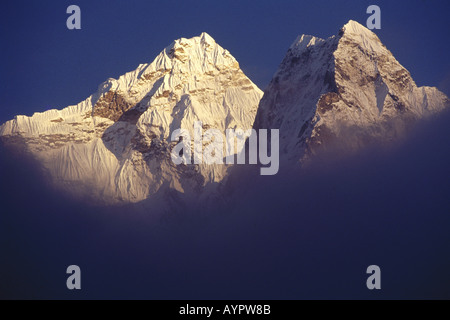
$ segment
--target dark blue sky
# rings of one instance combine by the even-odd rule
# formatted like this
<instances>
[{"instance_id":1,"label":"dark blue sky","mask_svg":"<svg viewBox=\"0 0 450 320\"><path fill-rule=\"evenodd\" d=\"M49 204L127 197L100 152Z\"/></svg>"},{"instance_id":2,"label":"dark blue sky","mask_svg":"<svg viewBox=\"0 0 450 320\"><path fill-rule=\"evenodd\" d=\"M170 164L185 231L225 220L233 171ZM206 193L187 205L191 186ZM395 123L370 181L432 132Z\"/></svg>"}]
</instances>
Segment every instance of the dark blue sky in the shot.
<instances>
[{"instance_id":1,"label":"dark blue sky","mask_svg":"<svg viewBox=\"0 0 450 320\"><path fill-rule=\"evenodd\" d=\"M450 95L450 66L448 60L450 45L448 41L450 3L446 1L300 1L233 0L219 1L154 1L144 0L122 1L36 1L16 0L3 2L0 14L0 28L2 43L0 54L0 123L8 120L17 114L30 115L34 112L76 104L95 92L99 84L110 77L116 77L137 67L139 63L151 62L159 52L177 38L194 36L206 31L235 56L248 76L262 89L267 85L289 46L298 34L304 33L324 37L335 34L350 18L365 24L367 18L366 9L370 4L379 4L382 14L382 29L377 31L380 38L396 57L411 73L418 85L436 86ZM66 8L72 4L80 5L82 14L82 30L71 31L66 28Z\"/></svg>"}]
</instances>

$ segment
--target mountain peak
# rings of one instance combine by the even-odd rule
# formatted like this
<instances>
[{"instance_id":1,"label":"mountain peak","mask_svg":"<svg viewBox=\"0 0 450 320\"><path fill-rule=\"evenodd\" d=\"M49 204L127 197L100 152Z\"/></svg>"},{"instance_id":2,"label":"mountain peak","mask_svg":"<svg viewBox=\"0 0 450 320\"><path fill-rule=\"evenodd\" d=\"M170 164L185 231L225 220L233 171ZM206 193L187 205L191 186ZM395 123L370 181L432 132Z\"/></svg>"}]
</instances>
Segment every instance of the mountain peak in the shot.
<instances>
[{"instance_id":1,"label":"mountain peak","mask_svg":"<svg viewBox=\"0 0 450 320\"><path fill-rule=\"evenodd\" d=\"M334 43L339 40L342 44L357 43L362 47L366 48L370 51L380 51L384 47L376 34L371 31L356 21L350 19L339 31L338 37L332 36L326 40L315 36L305 34L299 35L289 48L295 52L300 53L308 48L316 46L325 42Z\"/></svg>"},{"instance_id":2,"label":"mountain peak","mask_svg":"<svg viewBox=\"0 0 450 320\"><path fill-rule=\"evenodd\" d=\"M195 36L190 38L185 38L183 37L173 41L173 43L168 47L171 48L175 45L186 45L188 44L192 46L198 45L203 46L210 46L217 45L216 41L207 33L206 32L202 32L199 36Z\"/></svg>"},{"instance_id":3,"label":"mountain peak","mask_svg":"<svg viewBox=\"0 0 450 320\"><path fill-rule=\"evenodd\" d=\"M175 166L171 159L171 151L174 145L172 134L179 129L185 129L194 137L194 124L201 121L203 129L214 129L225 134L228 129L237 128L248 129L252 127L262 92L241 70L235 58L205 32L193 38L179 38L163 49L153 62L139 65L138 68L115 79L110 78L100 85L98 91L76 106L70 106L61 110L51 110L29 117L18 117L0 126L0 140L25 144L31 155L40 161L58 186L70 192L107 203L128 202L137 202L154 196L159 197L174 190L187 196L206 196L214 191L227 176L229 167L221 164L188 166Z\"/></svg>"},{"instance_id":4,"label":"mountain peak","mask_svg":"<svg viewBox=\"0 0 450 320\"><path fill-rule=\"evenodd\" d=\"M176 40L161 53L157 60L160 60L160 63L164 65L166 69L191 67L200 68L203 72L205 68L209 68L213 66L234 66L237 62L229 52L229 51L222 48L208 33L204 32L199 35L188 39L186 38L181 38Z\"/></svg>"},{"instance_id":5,"label":"mountain peak","mask_svg":"<svg viewBox=\"0 0 450 320\"><path fill-rule=\"evenodd\" d=\"M200 38L202 41L202 42L210 44L215 44L216 42L208 33L204 32L202 32L200 36Z\"/></svg>"},{"instance_id":6,"label":"mountain peak","mask_svg":"<svg viewBox=\"0 0 450 320\"><path fill-rule=\"evenodd\" d=\"M364 26L357 22L353 20L349 20L339 31L339 35L341 38L340 42L349 43L358 43L361 47L366 48L370 52L382 52L386 49L376 34Z\"/></svg>"},{"instance_id":7,"label":"mountain peak","mask_svg":"<svg viewBox=\"0 0 450 320\"><path fill-rule=\"evenodd\" d=\"M378 39L378 38L375 33L370 30L356 21L352 20L349 20L341 29L341 30L340 34L356 36L362 36L370 38L374 38Z\"/></svg>"},{"instance_id":8,"label":"mountain peak","mask_svg":"<svg viewBox=\"0 0 450 320\"><path fill-rule=\"evenodd\" d=\"M405 129L416 120L438 112L448 107L448 97L434 88L418 88L410 74L381 42L376 34L357 22L351 20L341 28L339 33L324 40L308 35L299 36L290 48L266 90L259 106L254 128L280 128L280 158L289 161L304 161L320 149L329 146L338 141L340 145L349 150L355 150L369 141L390 141L402 135Z\"/></svg>"},{"instance_id":9,"label":"mountain peak","mask_svg":"<svg viewBox=\"0 0 450 320\"><path fill-rule=\"evenodd\" d=\"M346 30L350 31L354 33L359 33L367 31L369 31L368 29L358 22L353 20L350 20L342 27Z\"/></svg>"},{"instance_id":10,"label":"mountain peak","mask_svg":"<svg viewBox=\"0 0 450 320\"><path fill-rule=\"evenodd\" d=\"M290 49L301 51L307 48L308 47L313 46L320 42L323 42L324 40L320 38L310 35L303 34L299 36L298 36L291 46Z\"/></svg>"}]
</instances>

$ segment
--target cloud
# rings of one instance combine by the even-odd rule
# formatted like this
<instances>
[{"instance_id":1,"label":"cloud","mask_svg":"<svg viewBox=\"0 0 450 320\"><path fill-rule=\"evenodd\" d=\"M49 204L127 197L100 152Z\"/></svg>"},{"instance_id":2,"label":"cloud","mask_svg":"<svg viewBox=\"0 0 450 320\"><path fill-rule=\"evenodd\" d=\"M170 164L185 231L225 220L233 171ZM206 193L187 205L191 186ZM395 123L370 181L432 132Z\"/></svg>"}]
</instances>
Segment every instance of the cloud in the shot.
<instances>
[{"instance_id":1,"label":"cloud","mask_svg":"<svg viewBox=\"0 0 450 320\"><path fill-rule=\"evenodd\" d=\"M260 176L259 171L243 167L231 178L226 200L207 206L190 206L179 211L167 212L157 219L151 218L160 209L152 206L94 207L77 202L55 191L47 184L32 162L16 158L4 150L0 151L1 185L0 243L4 258L0 268L0 298L134 298L161 299L290 299L313 298L449 298L450 236L450 186L448 182L450 157L450 116L447 112L418 126L407 139L390 148L373 146L352 157L333 159L332 153L323 156L305 170L281 169L277 176ZM82 291L74 292L65 289L66 267L73 264L80 265L82 273ZM380 265L382 290L375 293L366 288L366 268L373 264Z\"/></svg>"}]
</instances>

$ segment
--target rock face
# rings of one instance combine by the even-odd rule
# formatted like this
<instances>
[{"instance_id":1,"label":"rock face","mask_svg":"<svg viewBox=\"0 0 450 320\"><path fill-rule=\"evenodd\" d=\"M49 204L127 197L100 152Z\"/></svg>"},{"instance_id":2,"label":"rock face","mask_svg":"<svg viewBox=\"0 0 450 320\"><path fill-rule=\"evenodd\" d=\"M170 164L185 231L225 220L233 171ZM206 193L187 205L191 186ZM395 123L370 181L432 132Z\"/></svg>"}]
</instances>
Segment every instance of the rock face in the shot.
<instances>
[{"instance_id":1,"label":"rock face","mask_svg":"<svg viewBox=\"0 0 450 320\"><path fill-rule=\"evenodd\" d=\"M373 140L391 140L402 134L405 128L415 120L440 111L449 106L449 99L434 87L417 87L410 74L393 56L374 33L354 21L349 21L336 35L325 40L306 35L299 36L289 49L278 70L267 88L261 101L255 123L255 128L280 128L280 157L289 162L304 161L320 150L328 147L336 141L346 148L355 150Z\"/></svg>"},{"instance_id":2,"label":"rock face","mask_svg":"<svg viewBox=\"0 0 450 320\"><path fill-rule=\"evenodd\" d=\"M51 110L28 117L18 116L0 127L0 135L4 142L16 145L20 144L45 167L50 175L57 184L78 195L87 196L106 203L137 202L150 197L159 191L172 189L184 193L197 193L223 180L226 176L227 165L174 165L170 157L171 148L177 143L171 142L171 135L174 130L181 128L188 130L193 138L194 122L201 121L204 128L215 128L224 133L227 128L248 129L252 127L262 93L243 73L234 57L220 46L208 34L204 33L199 36L189 39L182 38L175 41L161 52L152 63L139 65L137 69L122 76L118 80L110 79L100 85L97 92L79 104L60 110Z\"/></svg>"}]
</instances>

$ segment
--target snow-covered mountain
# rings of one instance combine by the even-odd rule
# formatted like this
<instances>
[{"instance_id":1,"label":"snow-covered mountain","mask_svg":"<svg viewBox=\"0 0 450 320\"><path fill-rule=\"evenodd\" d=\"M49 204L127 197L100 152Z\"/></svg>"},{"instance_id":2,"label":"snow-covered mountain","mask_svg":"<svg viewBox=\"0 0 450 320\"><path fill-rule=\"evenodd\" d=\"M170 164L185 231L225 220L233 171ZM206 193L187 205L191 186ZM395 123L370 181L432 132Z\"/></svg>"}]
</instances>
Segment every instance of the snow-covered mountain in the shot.
<instances>
[{"instance_id":1,"label":"snow-covered mountain","mask_svg":"<svg viewBox=\"0 0 450 320\"><path fill-rule=\"evenodd\" d=\"M214 164L174 165L170 153L176 142L171 142L171 136L175 129L184 128L194 137L194 123L201 121L204 129L215 128L224 133L226 129L279 129L280 143L280 160L285 163L303 161L320 149L332 145L337 141L353 151L373 140L391 140L402 134L409 124L449 106L449 99L434 87L417 87L408 71L394 58L374 33L354 21L349 21L336 35L324 40L303 34L293 43L264 94L240 70L238 62L206 33L190 39L183 38L175 41L161 52L152 63L144 64L117 79L109 79L98 87L98 91L79 104L59 110L51 110L31 116L18 116L0 127L0 138L7 144L22 147L41 163L58 186L81 196L87 196L106 203L135 202L153 198L172 190L188 195L207 196L218 187L223 186L230 173L230 165Z\"/></svg>"},{"instance_id":2,"label":"snow-covered mountain","mask_svg":"<svg viewBox=\"0 0 450 320\"><path fill-rule=\"evenodd\" d=\"M415 120L437 112L449 106L449 99L434 87L417 87L410 74L394 57L374 33L355 21L349 21L336 35L324 40L313 36L305 35L299 36L291 46L265 92L260 104L255 122L255 128L278 128L280 132L280 158L290 163L308 159L319 150L323 150L337 142L347 150L355 150L371 141L383 141L395 139Z\"/></svg>"},{"instance_id":3,"label":"snow-covered mountain","mask_svg":"<svg viewBox=\"0 0 450 320\"><path fill-rule=\"evenodd\" d=\"M137 69L122 76L118 79L109 79L99 86L98 91L79 104L59 110L51 110L31 116L17 116L0 127L0 135L7 144L21 145L44 166L57 184L80 196L89 196L106 203L127 202L136 202L147 198L161 190L172 189L184 193L199 193L209 185L215 185L226 176L227 165L174 165L170 157L171 149L176 142L171 142L171 135L174 130L181 128L188 130L193 138L194 122L201 121L204 129L215 128L224 133L227 128L251 129L253 124L262 91L247 78L232 55L220 46L205 32L199 36L189 39L182 38L175 41L161 52L152 63L138 65Z\"/></svg>"}]
</instances>

